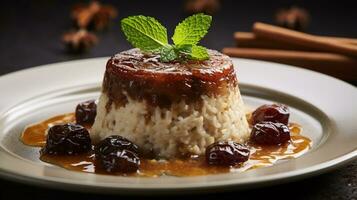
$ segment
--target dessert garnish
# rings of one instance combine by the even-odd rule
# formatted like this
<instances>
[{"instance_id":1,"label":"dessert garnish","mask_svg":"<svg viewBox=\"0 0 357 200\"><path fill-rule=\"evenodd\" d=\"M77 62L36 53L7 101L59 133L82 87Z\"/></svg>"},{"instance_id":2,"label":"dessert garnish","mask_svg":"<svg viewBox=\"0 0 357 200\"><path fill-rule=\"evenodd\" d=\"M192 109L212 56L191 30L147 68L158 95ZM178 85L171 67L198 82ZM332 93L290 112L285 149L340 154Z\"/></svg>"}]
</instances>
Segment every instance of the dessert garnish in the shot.
<instances>
[{"instance_id":1,"label":"dessert garnish","mask_svg":"<svg viewBox=\"0 0 357 200\"><path fill-rule=\"evenodd\" d=\"M219 10L220 6L220 0L186 0L185 5L185 11L191 13L205 13L212 14Z\"/></svg>"},{"instance_id":2,"label":"dessert garnish","mask_svg":"<svg viewBox=\"0 0 357 200\"><path fill-rule=\"evenodd\" d=\"M155 157L150 158L146 155L145 149L124 137L117 135L112 135L104 138L100 141L96 143L90 140L88 134L90 126L83 127L76 124L74 113L65 115L61 115L28 127L28 131L23 132L25 135L32 134L31 131L40 132L45 135L45 128L34 128L40 126L49 126L47 137L47 141L40 142L37 140L44 140L38 137L28 137L23 135L22 139L25 144L45 144L42 149L40 159L45 162L51 163L65 168L70 170L101 174L108 174L130 176L160 176L164 174L176 176L193 176L209 174L226 173L231 170L239 172L265 166L269 166L282 159L297 157L310 148L311 142L308 138L300 135L301 127L294 123L288 123L288 127L279 122L263 121L254 125L249 142L242 144L229 140L220 140L213 143L205 148L205 155L199 157L175 158L164 160L156 160ZM79 103L77 107L93 105L93 100ZM260 107L270 107L274 105L284 106L280 104L273 104L271 105L265 105ZM67 119L68 115L72 115L72 120ZM60 118L67 122L62 124ZM259 112L260 108L253 112Z\"/></svg>"},{"instance_id":3,"label":"dessert garnish","mask_svg":"<svg viewBox=\"0 0 357 200\"><path fill-rule=\"evenodd\" d=\"M257 144L266 145L279 145L285 143L290 140L290 131L288 126L290 113L288 107L282 104L266 104L259 107L252 113L251 122L253 126L250 137L251 141Z\"/></svg>"},{"instance_id":4,"label":"dessert garnish","mask_svg":"<svg viewBox=\"0 0 357 200\"><path fill-rule=\"evenodd\" d=\"M199 41L205 36L210 26L212 20L211 16L203 14L196 14L187 18L176 26L172 39L174 44L169 44L168 41L166 28L158 21L152 17L144 16L140 15L136 16L132 16L125 18L121 21L121 27L128 41L135 47L147 53L151 53L160 55L160 61L165 62L187 60L206 60L210 58L206 48L198 45Z\"/></svg>"},{"instance_id":5,"label":"dessert garnish","mask_svg":"<svg viewBox=\"0 0 357 200\"><path fill-rule=\"evenodd\" d=\"M91 141L88 130L81 125L70 123L55 125L49 128L47 136L46 143L45 147L42 149L42 153L46 154L65 155L73 155L83 153L89 151L91 148Z\"/></svg>"},{"instance_id":6,"label":"dessert garnish","mask_svg":"<svg viewBox=\"0 0 357 200\"><path fill-rule=\"evenodd\" d=\"M113 135L106 138L98 143L95 147L95 158L99 160L102 168L103 168L108 172L119 172L128 173L137 171L139 167L140 163L139 153L139 149L137 145L127 139L117 135Z\"/></svg>"},{"instance_id":7,"label":"dessert garnish","mask_svg":"<svg viewBox=\"0 0 357 200\"><path fill-rule=\"evenodd\" d=\"M354 69L357 64L357 39L331 36L315 35L292 30L290 29L259 22L255 22L252 28L252 32L235 32L235 38L237 43L237 47L227 47L222 50L223 53L230 56L243 58L263 60L297 66L317 71L348 81L352 81L356 79L357 75L357 70ZM337 68L340 73L335 73ZM330 66L328 67L321 68L321 66Z\"/></svg>"},{"instance_id":8,"label":"dessert garnish","mask_svg":"<svg viewBox=\"0 0 357 200\"><path fill-rule=\"evenodd\" d=\"M280 104L270 104L272 105L267 104L259 107L252 113L252 124L254 125L260 122L266 121L284 123L282 124L288 125L289 115L289 110L287 106Z\"/></svg>"},{"instance_id":9,"label":"dessert garnish","mask_svg":"<svg viewBox=\"0 0 357 200\"><path fill-rule=\"evenodd\" d=\"M233 141L219 141L209 145L206 149L206 161L209 165L230 166L234 166L238 164L242 163L248 160L250 153L250 152L249 148L244 145L237 143Z\"/></svg>"},{"instance_id":10,"label":"dessert garnish","mask_svg":"<svg viewBox=\"0 0 357 200\"><path fill-rule=\"evenodd\" d=\"M74 21L73 25L75 26L73 31L68 31L62 35L62 42L64 43L68 53L78 54L87 52L91 48L98 42L97 36L87 30L100 31L108 27L110 23L110 20L114 19L117 15L117 10L113 6L109 5L104 5L96 1L92 1L88 4L79 3L73 6L71 13L71 17Z\"/></svg>"},{"instance_id":11,"label":"dessert garnish","mask_svg":"<svg viewBox=\"0 0 357 200\"><path fill-rule=\"evenodd\" d=\"M88 50L96 44L97 44L98 41L97 36L83 29L81 30L75 31L71 31L64 34L62 38L63 43L65 44L68 51L72 53L82 53Z\"/></svg>"},{"instance_id":12,"label":"dessert garnish","mask_svg":"<svg viewBox=\"0 0 357 200\"><path fill-rule=\"evenodd\" d=\"M292 7L288 9L282 9L277 12L275 18L277 25L287 28L295 30L302 31L306 30L307 27L309 23L309 13L305 9L295 6Z\"/></svg>"},{"instance_id":13,"label":"dessert garnish","mask_svg":"<svg viewBox=\"0 0 357 200\"><path fill-rule=\"evenodd\" d=\"M251 133L250 140L258 144L265 145L279 145L285 143L290 140L290 132L289 127L284 124L280 123L276 123L268 121L263 121L265 122L260 122L254 125L252 130Z\"/></svg>"},{"instance_id":14,"label":"dessert garnish","mask_svg":"<svg viewBox=\"0 0 357 200\"><path fill-rule=\"evenodd\" d=\"M89 125L91 126L93 124L97 113L96 114L97 106L95 100L89 100L78 104L75 111L76 122L81 125L86 126L84 125Z\"/></svg>"},{"instance_id":15,"label":"dessert garnish","mask_svg":"<svg viewBox=\"0 0 357 200\"><path fill-rule=\"evenodd\" d=\"M103 5L97 1L93 1L88 4L77 4L77 5L73 7L71 15L77 26L82 29L87 29L102 30L108 27L110 20L116 17L117 15L117 11L113 6L109 5Z\"/></svg>"}]
</instances>

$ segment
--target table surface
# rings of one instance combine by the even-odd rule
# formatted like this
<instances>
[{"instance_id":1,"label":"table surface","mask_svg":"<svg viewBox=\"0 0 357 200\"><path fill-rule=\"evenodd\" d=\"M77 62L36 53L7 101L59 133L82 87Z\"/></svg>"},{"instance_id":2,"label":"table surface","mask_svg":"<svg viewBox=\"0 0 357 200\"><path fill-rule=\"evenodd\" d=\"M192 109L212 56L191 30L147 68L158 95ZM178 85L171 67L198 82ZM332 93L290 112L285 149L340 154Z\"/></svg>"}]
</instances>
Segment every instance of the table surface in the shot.
<instances>
[{"instance_id":1,"label":"table surface","mask_svg":"<svg viewBox=\"0 0 357 200\"><path fill-rule=\"evenodd\" d=\"M94 57L109 56L116 52L130 48L119 29L119 19L126 16L140 14L153 16L161 21L168 29L169 35L171 35L176 24L187 15L183 10L183 3L179 0L170 0L170 2L162 0L144 1L102 1L106 3L111 3L119 9L119 16L113 23L109 30L97 34L100 40L99 44L86 54L80 55L71 55L66 53L60 39L63 32L71 29L71 22L69 14L73 1L64 0L60 1L50 1L41 0L37 1L5 1L0 8L0 59L1 63L0 74L6 73L39 65L57 62ZM272 23L276 9L293 5L298 5L308 9L312 19L308 32L326 35L357 37L357 27L349 24L354 24L357 17L353 3L346 1L296 1L286 0L266 1L250 0L245 2L230 0L222 0L222 7L213 17L213 22L210 32L201 43L210 48L219 50L226 46L234 46L233 31L249 31L254 21L260 21ZM209 195L197 195L196 199L211 199L220 198L224 199L262 197L266 198L273 197L278 199L282 198L297 199L357 199L357 160L348 164L334 171L318 176L295 182L265 188L236 192L221 193ZM55 196L63 199L67 198L114 199L118 199L118 196L107 196L61 191L31 186L0 179L0 198L5 199L18 197L29 199L48 199Z\"/></svg>"}]
</instances>

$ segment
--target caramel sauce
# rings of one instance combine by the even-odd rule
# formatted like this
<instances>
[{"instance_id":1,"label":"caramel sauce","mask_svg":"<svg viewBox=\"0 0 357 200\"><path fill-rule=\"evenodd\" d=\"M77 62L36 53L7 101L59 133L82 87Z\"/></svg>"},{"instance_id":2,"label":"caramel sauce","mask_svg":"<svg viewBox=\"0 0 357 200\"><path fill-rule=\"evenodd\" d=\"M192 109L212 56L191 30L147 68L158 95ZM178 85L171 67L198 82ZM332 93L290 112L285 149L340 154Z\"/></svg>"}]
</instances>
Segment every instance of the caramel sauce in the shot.
<instances>
[{"instance_id":1,"label":"caramel sauce","mask_svg":"<svg viewBox=\"0 0 357 200\"><path fill-rule=\"evenodd\" d=\"M27 126L22 134L21 139L22 142L27 145L41 147L45 145L46 141L46 132L48 128L54 125L59 124L73 122L75 121L75 114L73 113L66 113L68 114L64 114L56 116L35 124Z\"/></svg>"},{"instance_id":2,"label":"caramel sauce","mask_svg":"<svg viewBox=\"0 0 357 200\"><path fill-rule=\"evenodd\" d=\"M193 157L185 159L162 160L148 159L141 159L141 163L139 171L137 173L129 174L110 174L112 175L133 176L156 177L164 175L177 176L194 176L232 172L240 172L261 167L270 166L280 160L294 158L298 157L308 151L313 141L301 135L302 129L298 124L290 123L289 126L291 133L291 140L286 144L278 146L260 146L248 143L247 145L251 148L251 155L248 161L241 165L229 168L229 167L208 166L203 157ZM59 166L69 170L101 174L109 174L99 166L95 158L93 151L84 154L72 156L64 155L41 155L40 159L45 162ZM36 124L28 126L23 133L21 139L24 144L28 145L41 147L45 145L46 139L45 133L48 127L57 124L72 122L75 122L75 118L73 113L55 116L54 117Z\"/></svg>"}]
</instances>

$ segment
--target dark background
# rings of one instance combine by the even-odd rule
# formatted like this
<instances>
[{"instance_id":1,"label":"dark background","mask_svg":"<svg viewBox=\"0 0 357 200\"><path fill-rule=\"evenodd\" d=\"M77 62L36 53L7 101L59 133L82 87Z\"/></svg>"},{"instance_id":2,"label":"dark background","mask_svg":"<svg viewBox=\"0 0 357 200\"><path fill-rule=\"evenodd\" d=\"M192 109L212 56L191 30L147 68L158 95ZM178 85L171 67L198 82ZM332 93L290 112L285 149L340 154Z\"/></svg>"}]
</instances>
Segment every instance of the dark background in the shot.
<instances>
[{"instance_id":1,"label":"dark background","mask_svg":"<svg viewBox=\"0 0 357 200\"><path fill-rule=\"evenodd\" d=\"M89 52L82 55L67 54L61 41L61 35L72 28L72 23L70 17L70 8L76 1L61 0L56 1L46 0L36 0L32 1L5 1L0 4L0 75L22 69L44 64L77 59L93 57L110 56L116 52L130 48L119 28L119 20L125 16L140 14L153 16L161 21L168 29L170 37L176 24L188 15L183 9L183 1L177 0L153 0L101 1L105 3L110 3L118 8L119 15L108 30L97 34L101 41ZM305 8L310 12L311 22L307 31L315 34L352 37L357 37L357 11L353 1L340 0L336 1L326 1L310 0L298 1L284 0L268 1L248 0L242 1L222 0L222 8L213 15L213 22L210 32L202 42L204 46L219 50L226 46L234 46L233 31L250 31L252 24L256 21L273 23L275 10L293 5L297 5ZM204 196L197 196L198 199L244 199L257 197L283 199L357 199L357 160L345 166L329 173L297 182L260 189L250 190L242 192L233 192ZM87 198L103 199L101 195L84 194L45 189L11 182L0 179L0 199L17 199L17 197L29 199L48 199L54 197L60 198L81 197ZM103 198L118 199L122 197L107 196Z\"/></svg>"},{"instance_id":2,"label":"dark background","mask_svg":"<svg viewBox=\"0 0 357 200\"><path fill-rule=\"evenodd\" d=\"M119 13L118 17L113 23L109 30L98 34L100 42L90 53L80 56L66 55L60 36L66 31L71 29L70 8L76 1L60 0L56 1L46 0L35 0L33 1L2 1L0 8L0 59L1 63L0 74L38 65L75 59L91 57L110 56L116 52L130 48L120 31L119 24L120 19L127 16L140 14L153 16L158 19L167 27L170 37L176 24L189 14L184 12L183 0L150 0L102 1L115 5L118 9ZM210 32L201 43L210 48L220 50L224 47L234 45L233 36L233 31L250 31L253 23L259 21L273 23L274 13L280 8L296 5L306 8L311 14L311 23L307 32L326 35L357 37L357 11L353 1L342 0L338 1L330 1L306 0L302 1L280 0L271 1L245 0L222 0L222 7L213 17L213 22Z\"/></svg>"}]
</instances>

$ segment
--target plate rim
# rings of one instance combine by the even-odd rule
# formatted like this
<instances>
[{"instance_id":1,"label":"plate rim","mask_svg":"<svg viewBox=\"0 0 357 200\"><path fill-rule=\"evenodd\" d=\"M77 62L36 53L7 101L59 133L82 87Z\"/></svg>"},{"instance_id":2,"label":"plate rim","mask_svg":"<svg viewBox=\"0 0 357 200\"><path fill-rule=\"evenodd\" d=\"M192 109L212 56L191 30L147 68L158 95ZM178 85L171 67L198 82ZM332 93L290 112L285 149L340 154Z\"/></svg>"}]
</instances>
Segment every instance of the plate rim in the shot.
<instances>
[{"instance_id":1,"label":"plate rim","mask_svg":"<svg viewBox=\"0 0 357 200\"><path fill-rule=\"evenodd\" d=\"M289 171L282 174L269 175L269 176L263 180L258 181L252 181L248 183L226 183L211 185L200 185L187 187L183 186L179 187L166 187L162 188L154 187L139 188L125 187L112 187L108 185L101 185L81 184L74 182L66 181L67 179L61 182L57 180L49 179L48 178L44 179L16 174L16 173L4 171L0 169L0 177L10 181L14 181L19 183L32 184L46 188L57 189L72 191L82 191L93 193L123 194L136 195L144 195L148 193L135 193L138 192L149 192L154 195L171 194L178 192L184 192L181 194L206 193L212 193L218 190L223 191L229 191L234 190L238 191L250 188L259 188L265 185L279 185L288 182L292 182L307 178L308 177L313 177L328 172L346 165L353 160L354 160L357 154L357 150L356 150L343 156L325 163L326 166L317 170L318 166L311 166L310 169L303 169L299 170L293 175L288 175ZM256 185L250 185L253 183L259 183ZM109 175L99 175L102 176L111 176ZM274 177L279 176L281 177Z\"/></svg>"}]
</instances>

